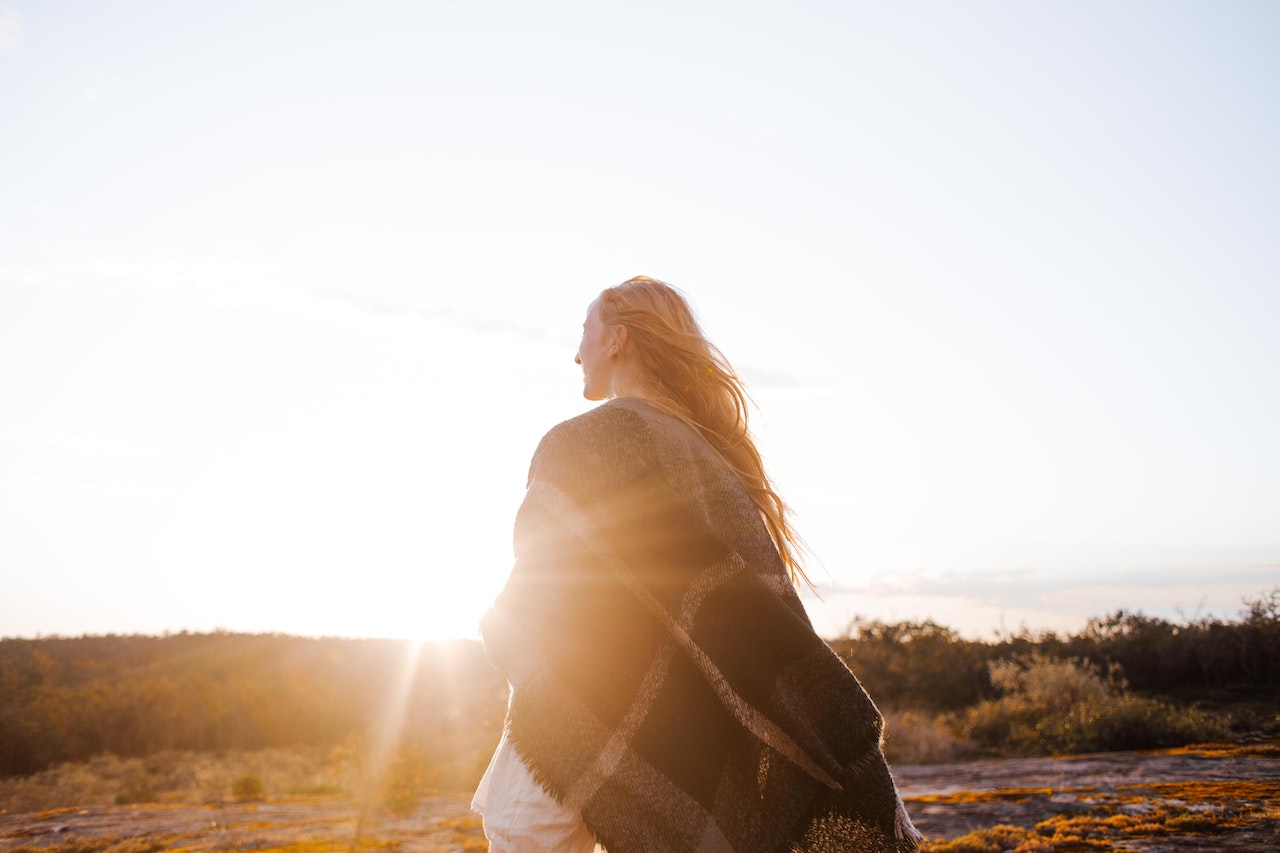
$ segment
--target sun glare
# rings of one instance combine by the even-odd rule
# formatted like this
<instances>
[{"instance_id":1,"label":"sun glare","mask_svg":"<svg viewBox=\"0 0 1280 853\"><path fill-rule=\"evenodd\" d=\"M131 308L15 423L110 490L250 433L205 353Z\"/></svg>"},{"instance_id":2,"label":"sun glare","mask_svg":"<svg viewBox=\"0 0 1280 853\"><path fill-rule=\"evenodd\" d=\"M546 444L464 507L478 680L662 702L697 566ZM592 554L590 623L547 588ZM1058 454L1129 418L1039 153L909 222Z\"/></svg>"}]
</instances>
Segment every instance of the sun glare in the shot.
<instances>
[{"instance_id":1,"label":"sun glare","mask_svg":"<svg viewBox=\"0 0 1280 853\"><path fill-rule=\"evenodd\" d=\"M492 596L486 591L460 581L439 587L433 594L434 599L423 603L422 611L406 619L402 630L397 631L395 635L424 642L431 642L463 638L479 638L479 620L492 601Z\"/></svg>"},{"instance_id":2,"label":"sun glare","mask_svg":"<svg viewBox=\"0 0 1280 853\"><path fill-rule=\"evenodd\" d=\"M511 557L505 535L506 518L480 523L470 536L456 531L452 548L433 551L430 564L414 571L394 600L388 600L383 618L365 630L371 635L390 636L427 642L456 639L479 638L479 621L502 587L510 567Z\"/></svg>"}]
</instances>

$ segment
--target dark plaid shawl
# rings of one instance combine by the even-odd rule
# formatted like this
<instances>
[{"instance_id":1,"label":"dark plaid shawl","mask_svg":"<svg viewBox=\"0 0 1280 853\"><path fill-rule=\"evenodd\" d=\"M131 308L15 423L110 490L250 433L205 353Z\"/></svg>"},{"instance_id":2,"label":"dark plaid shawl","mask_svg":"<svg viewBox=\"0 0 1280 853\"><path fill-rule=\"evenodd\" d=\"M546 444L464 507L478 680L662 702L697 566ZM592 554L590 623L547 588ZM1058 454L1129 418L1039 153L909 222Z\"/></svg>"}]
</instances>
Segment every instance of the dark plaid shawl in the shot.
<instances>
[{"instance_id":1,"label":"dark plaid shawl","mask_svg":"<svg viewBox=\"0 0 1280 853\"><path fill-rule=\"evenodd\" d=\"M914 849L916 840L881 753L882 717L853 675L813 631L751 498L716 452L687 425L644 402L620 398L555 427L541 442L531 466L527 495L515 522L516 563L506 587L482 622L486 646L513 684L507 726L516 749L547 791L579 808L587 825L611 853L674 851L902 851Z\"/></svg>"}]
</instances>

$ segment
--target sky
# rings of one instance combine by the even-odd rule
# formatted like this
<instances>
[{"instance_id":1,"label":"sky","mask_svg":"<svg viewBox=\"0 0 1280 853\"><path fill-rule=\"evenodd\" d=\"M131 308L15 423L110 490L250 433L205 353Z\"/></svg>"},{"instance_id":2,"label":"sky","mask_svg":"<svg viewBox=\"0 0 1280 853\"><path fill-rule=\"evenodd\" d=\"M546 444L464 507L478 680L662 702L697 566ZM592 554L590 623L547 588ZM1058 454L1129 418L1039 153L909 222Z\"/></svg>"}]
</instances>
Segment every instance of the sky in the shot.
<instances>
[{"instance_id":1,"label":"sky","mask_svg":"<svg viewBox=\"0 0 1280 853\"><path fill-rule=\"evenodd\" d=\"M1280 6L1270 2L559 2L107 2L0 2L0 636L225 630L431 639L477 635L477 621L511 569L511 525L536 441L552 425L589 409L573 359L587 305L602 288L645 273L685 291L711 337L745 376L758 406L751 420L767 464L813 553L806 605L820 634L835 636L857 619L932 620L978 639L1021 629L1071 631L1120 608L1173 619L1232 617L1280 578L1280 60Z\"/></svg>"}]
</instances>

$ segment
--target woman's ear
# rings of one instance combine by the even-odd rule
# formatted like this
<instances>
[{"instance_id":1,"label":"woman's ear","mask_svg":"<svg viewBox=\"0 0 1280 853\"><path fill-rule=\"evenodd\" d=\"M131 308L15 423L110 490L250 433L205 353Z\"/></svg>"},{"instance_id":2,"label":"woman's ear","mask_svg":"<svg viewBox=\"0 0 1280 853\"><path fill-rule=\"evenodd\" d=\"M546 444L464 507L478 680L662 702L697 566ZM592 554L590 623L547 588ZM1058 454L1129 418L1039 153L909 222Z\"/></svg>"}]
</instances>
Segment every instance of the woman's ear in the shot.
<instances>
[{"instance_id":1,"label":"woman's ear","mask_svg":"<svg viewBox=\"0 0 1280 853\"><path fill-rule=\"evenodd\" d=\"M627 341L628 335L628 331L625 326L619 325L613 327L613 334L614 340L611 350L611 354L620 355Z\"/></svg>"}]
</instances>

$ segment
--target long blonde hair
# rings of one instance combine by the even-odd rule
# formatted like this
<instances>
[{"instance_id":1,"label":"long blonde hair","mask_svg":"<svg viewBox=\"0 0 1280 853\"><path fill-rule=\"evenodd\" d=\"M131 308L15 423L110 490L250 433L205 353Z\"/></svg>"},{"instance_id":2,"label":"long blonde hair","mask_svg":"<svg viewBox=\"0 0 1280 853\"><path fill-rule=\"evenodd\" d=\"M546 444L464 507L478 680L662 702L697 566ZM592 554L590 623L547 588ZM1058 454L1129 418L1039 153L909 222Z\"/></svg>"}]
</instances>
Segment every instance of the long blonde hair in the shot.
<instances>
[{"instance_id":1,"label":"long blonde hair","mask_svg":"<svg viewBox=\"0 0 1280 853\"><path fill-rule=\"evenodd\" d=\"M791 510L774 489L748 427L747 389L722 353L705 338L684 295L670 285L643 275L602 291L599 301L600 321L609 326L623 326L627 331L628 350L637 372L636 378L649 402L685 421L704 437L737 475L759 512L794 585L811 585L799 559L806 546L790 524Z\"/></svg>"}]
</instances>

